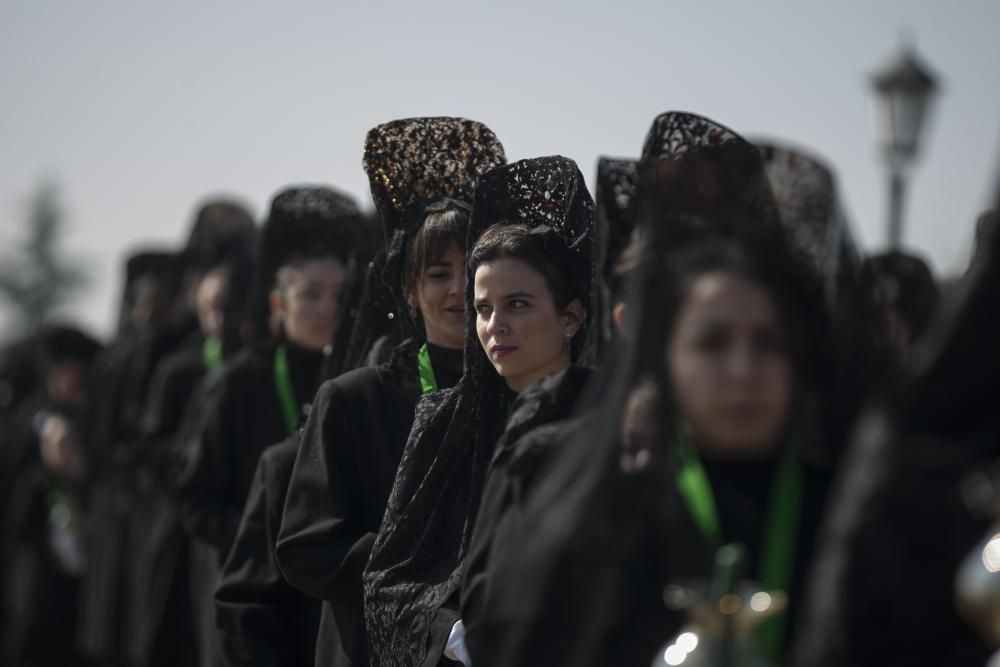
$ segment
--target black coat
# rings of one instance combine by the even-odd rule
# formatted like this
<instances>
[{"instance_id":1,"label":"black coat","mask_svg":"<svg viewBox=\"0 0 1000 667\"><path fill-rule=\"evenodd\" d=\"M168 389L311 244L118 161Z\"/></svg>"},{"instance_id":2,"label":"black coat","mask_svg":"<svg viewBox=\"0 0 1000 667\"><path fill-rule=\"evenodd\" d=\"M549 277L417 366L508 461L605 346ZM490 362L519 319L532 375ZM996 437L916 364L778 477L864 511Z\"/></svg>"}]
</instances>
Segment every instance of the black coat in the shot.
<instances>
[{"instance_id":1,"label":"black coat","mask_svg":"<svg viewBox=\"0 0 1000 667\"><path fill-rule=\"evenodd\" d=\"M39 440L36 433L40 417L53 409L52 404L40 395L21 403L4 444L10 451L10 487L4 489L5 502L0 507L0 524L3 530L2 563L0 570L0 619L0 665L22 665L88 664L85 659L75 648L75 635L79 618L78 601L81 562L70 554L83 554L85 537L78 534L74 550L67 549L71 542L62 542L62 550L54 546L52 539L56 533L51 522L55 493L70 501L80 510L84 478L67 479L54 476L44 464L39 453ZM73 419L69 413L57 410L64 418Z\"/></svg>"},{"instance_id":2,"label":"black coat","mask_svg":"<svg viewBox=\"0 0 1000 667\"><path fill-rule=\"evenodd\" d=\"M202 338L199 334L191 337L181 348L163 360L153 374L141 427L141 466L137 469L136 482L139 491L132 514L132 538L130 550L133 556L128 622L128 653L131 663L135 666L188 664L196 661L196 625L194 621L190 574L190 538L180 524L173 488L181 463L182 425L190 403L207 372L202 353Z\"/></svg>"},{"instance_id":3,"label":"black coat","mask_svg":"<svg viewBox=\"0 0 1000 667\"><path fill-rule=\"evenodd\" d=\"M277 565L275 550L283 507L299 444L299 436L294 436L264 450L260 458L236 537L222 570L219 586L215 591L216 621L226 662L231 665L278 666L313 665L321 605L320 601L305 595L288 584Z\"/></svg>"},{"instance_id":4,"label":"black coat","mask_svg":"<svg viewBox=\"0 0 1000 667\"><path fill-rule=\"evenodd\" d=\"M339 639L321 636L317 649L318 655L330 659L342 651L356 664L367 665L367 646L362 609L361 575L380 524L413 419L415 406L422 392L412 354L399 354L388 364L354 370L323 384L307 422L288 492L278 540L278 561L289 582L301 591L330 603L324 606L324 627L334 628L327 616L332 614ZM461 374L462 352L430 347L431 358L439 388L451 387Z\"/></svg>"},{"instance_id":5,"label":"black coat","mask_svg":"<svg viewBox=\"0 0 1000 667\"><path fill-rule=\"evenodd\" d=\"M539 516L529 501L557 451L586 443L600 415L591 414L536 429L498 453L483 500L463 583L462 612L468 650L476 667L539 664L618 665L644 667L686 621L681 613L667 611L661 594L667 584L708 576L714 559L712 550L691 518L672 483L672 468L658 464L635 474L612 473L603 484L600 499L553 559L546 553L549 570L540 573L533 559L538 554L523 545L535 541L531 531L544 530L545 523L559 518ZM757 559L770 477L764 466L707 466L725 537L746 542L752 563ZM806 468L802 515L791 590L791 616L793 621L801 604L801 590L812 559L812 550L829 487L829 471Z\"/></svg>"},{"instance_id":6,"label":"black coat","mask_svg":"<svg viewBox=\"0 0 1000 667\"><path fill-rule=\"evenodd\" d=\"M238 527L260 454L269 446L282 441L290 435L283 415L275 382L273 349L247 349L237 355L209 380L202 398L201 417L186 451L187 461L178 484L181 518L192 535L215 548L222 559L228 552ZM311 401L315 393L322 366L322 355L286 344L291 380L296 400L301 404Z\"/></svg>"},{"instance_id":7,"label":"black coat","mask_svg":"<svg viewBox=\"0 0 1000 667\"><path fill-rule=\"evenodd\" d=\"M87 493L87 508L90 519L89 566L81 584L81 615L78 639L82 650L93 659L110 661L121 660L134 649L130 646L132 603L143 594L134 587L135 545L141 542L143 520L136 499L143 491L137 487L148 452L142 447L142 417L155 368L164 357L174 351L192 332L193 320L186 320L175 325L153 328L137 332L123 332L111 347L107 348L91 369L88 382L91 409L82 424L91 472Z\"/></svg>"}]
</instances>

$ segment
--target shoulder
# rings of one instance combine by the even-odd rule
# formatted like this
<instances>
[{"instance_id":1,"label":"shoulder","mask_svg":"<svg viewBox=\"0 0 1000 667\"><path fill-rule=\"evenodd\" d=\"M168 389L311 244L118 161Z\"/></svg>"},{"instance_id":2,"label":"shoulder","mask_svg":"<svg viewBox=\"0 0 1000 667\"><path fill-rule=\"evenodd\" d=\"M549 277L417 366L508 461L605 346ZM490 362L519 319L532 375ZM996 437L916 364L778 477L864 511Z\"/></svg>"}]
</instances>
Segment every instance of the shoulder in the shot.
<instances>
[{"instance_id":1,"label":"shoulder","mask_svg":"<svg viewBox=\"0 0 1000 667\"><path fill-rule=\"evenodd\" d=\"M370 400L387 392L398 391L407 392L417 386L416 378L409 378L391 365L378 365L355 369L322 383L317 395L319 401L327 402L337 400Z\"/></svg>"},{"instance_id":2,"label":"shoulder","mask_svg":"<svg viewBox=\"0 0 1000 667\"><path fill-rule=\"evenodd\" d=\"M290 476L298 450L301 438L300 434L295 434L278 443L267 447L261 454L259 462L260 467L264 468L271 474L280 476L285 470Z\"/></svg>"},{"instance_id":3,"label":"shoulder","mask_svg":"<svg viewBox=\"0 0 1000 667\"><path fill-rule=\"evenodd\" d=\"M573 412L592 374L592 370L586 367L571 366L534 384L526 389L520 394L512 407L511 415L508 421L508 430L514 435L518 436L538 426L557 420L567 419Z\"/></svg>"},{"instance_id":4,"label":"shoulder","mask_svg":"<svg viewBox=\"0 0 1000 667\"><path fill-rule=\"evenodd\" d=\"M196 371L201 372L204 368L204 363L200 348L187 345L182 348L170 354L161 361L157 368L157 374L166 377L172 377L177 375Z\"/></svg>"},{"instance_id":5,"label":"shoulder","mask_svg":"<svg viewBox=\"0 0 1000 667\"><path fill-rule=\"evenodd\" d=\"M212 387L225 387L237 388L262 376L270 376L273 372L273 363L267 351L247 348L242 350L224 363L218 370L208 376L207 384Z\"/></svg>"}]
</instances>

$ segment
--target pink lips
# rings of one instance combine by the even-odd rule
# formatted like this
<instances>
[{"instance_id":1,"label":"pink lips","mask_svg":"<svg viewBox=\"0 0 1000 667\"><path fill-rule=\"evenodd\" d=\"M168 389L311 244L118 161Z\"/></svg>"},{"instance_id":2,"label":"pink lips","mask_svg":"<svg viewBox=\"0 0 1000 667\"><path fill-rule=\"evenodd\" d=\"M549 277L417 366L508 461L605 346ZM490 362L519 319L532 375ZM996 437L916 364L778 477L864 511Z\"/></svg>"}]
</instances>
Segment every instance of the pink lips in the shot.
<instances>
[{"instance_id":1,"label":"pink lips","mask_svg":"<svg viewBox=\"0 0 1000 667\"><path fill-rule=\"evenodd\" d=\"M516 346L508 346L496 345L491 348L490 352L491 356L495 359L500 359L505 357L517 350Z\"/></svg>"}]
</instances>

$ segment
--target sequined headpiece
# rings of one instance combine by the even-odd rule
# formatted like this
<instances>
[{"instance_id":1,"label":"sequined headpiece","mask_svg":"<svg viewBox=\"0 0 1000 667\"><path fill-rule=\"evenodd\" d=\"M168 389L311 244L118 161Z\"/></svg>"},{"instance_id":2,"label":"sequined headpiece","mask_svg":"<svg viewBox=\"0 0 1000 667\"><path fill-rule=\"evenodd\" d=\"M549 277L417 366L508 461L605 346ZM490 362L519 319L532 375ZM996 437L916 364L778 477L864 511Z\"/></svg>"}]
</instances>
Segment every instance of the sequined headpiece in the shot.
<instances>
[{"instance_id":1,"label":"sequined headpiece","mask_svg":"<svg viewBox=\"0 0 1000 667\"><path fill-rule=\"evenodd\" d=\"M412 224L416 209L446 197L471 203L478 176L506 162L503 147L492 131L482 123L461 118L443 117L429 117L397 120L377 126L369 131L365 141L364 168L369 178L372 196L385 224L387 241L401 226Z\"/></svg>"}]
</instances>

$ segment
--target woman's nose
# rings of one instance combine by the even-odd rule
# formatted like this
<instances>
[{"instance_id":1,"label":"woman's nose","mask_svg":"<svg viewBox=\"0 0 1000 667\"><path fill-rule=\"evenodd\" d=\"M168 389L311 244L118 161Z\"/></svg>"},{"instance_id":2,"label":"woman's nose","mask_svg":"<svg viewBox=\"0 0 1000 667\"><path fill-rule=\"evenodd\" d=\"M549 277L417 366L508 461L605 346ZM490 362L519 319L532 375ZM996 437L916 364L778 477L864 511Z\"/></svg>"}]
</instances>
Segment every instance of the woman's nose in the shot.
<instances>
[{"instance_id":1,"label":"woman's nose","mask_svg":"<svg viewBox=\"0 0 1000 667\"><path fill-rule=\"evenodd\" d=\"M746 381L753 378L756 371L756 361L752 350L747 346L736 346L728 356L726 366L727 373L731 380L738 381Z\"/></svg>"},{"instance_id":2,"label":"woman's nose","mask_svg":"<svg viewBox=\"0 0 1000 667\"><path fill-rule=\"evenodd\" d=\"M487 333L493 335L505 333L508 331L507 325L501 316L495 310L491 315L486 327Z\"/></svg>"}]
</instances>

